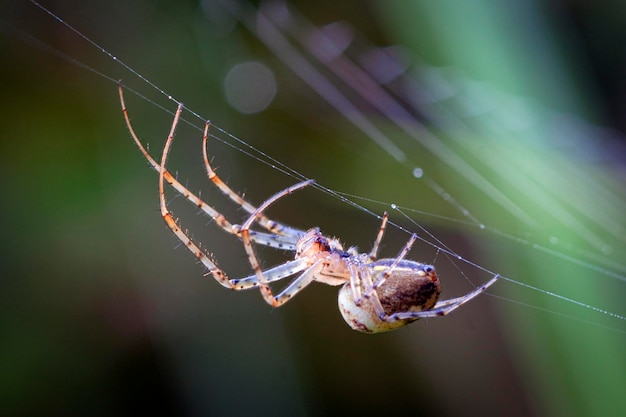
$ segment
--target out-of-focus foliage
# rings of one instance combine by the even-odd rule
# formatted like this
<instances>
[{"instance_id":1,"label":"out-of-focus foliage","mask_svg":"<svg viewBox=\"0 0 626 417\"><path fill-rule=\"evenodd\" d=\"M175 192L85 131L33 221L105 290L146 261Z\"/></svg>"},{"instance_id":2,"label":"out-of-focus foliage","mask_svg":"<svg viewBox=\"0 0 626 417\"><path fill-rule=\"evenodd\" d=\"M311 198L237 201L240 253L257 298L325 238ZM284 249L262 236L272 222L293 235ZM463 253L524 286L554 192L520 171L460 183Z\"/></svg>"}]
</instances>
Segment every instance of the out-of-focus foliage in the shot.
<instances>
[{"instance_id":1,"label":"out-of-focus foliage","mask_svg":"<svg viewBox=\"0 0 626 417\"><path fill-rule=\"evenodd\" d=\"M41 49L19 30L36 37L173 110L176 106L28 2L9 2L0 5L3 94L0 129L0 170L2 177L0 284L0 415L106 415L136 412L164 415L389 415L393 414L468 415L619 415L625 412L624 322L503 281L496 294L540 309L484 296L447 318L419 322L397 332L369 337L349 330L336 309L336 289L314 285L282 308L272 311L256 292L230 293L211 280L166 230L158 213L156 178L134 146L123 123L115 84ZM522 282L623 315L624 284L597 269L623 270L624 234L611 237L612 255L580 258L566 247L588 248L580 225L560 225L558 213L544 214L540 198L509 182L552 167L559 179L578 166L611 196L595 204L624 203L623 117L624 111L624 6L570 1L547 6L523 2L322 2L293 4L317 26L344 20L376 45L404 44L417 72L446 76L465 100L449 99L445 109L462 118L482 106L476 99L495 92L524 102L518 107L498 106L494 112L515 121L529 108L541 115L563 114L562 124L538 123L569 138L590 126L604 126L574 149L554 147L554 132L516 131L504 143L490 117L474 117L455 144L445 125L429 125L474 168L513 198L535 223L529 226L475 190L453 170L402 135L367 105L364 111L457 200L490 227L529 239L530 245L461 226L448 218L466 219L344 119L214 1L200 3L165 1L43 3L49 8L193 110L280 161L329 188L446 216L444 220L413 214L414 219L467 259ZM306 190L273 207L270 215L301 228L316 226L367 252L379 225L379 220L322 193ZM294 180L217 141L209 147L219 174L256 204ZM249 61L263 62L276 76L277 96L264 112L243 115L230 106L223 89L232 66ZM201 159L201 131L182 125L175 142L171 165L188 185L238 223L245 216L208 186ZM171 194L175 213L232 278L250 273L240 244ZM489 275L460 263L459 269L428 245L417 245L410 257L437 264L447 298L470 291L463 274L476 284ZM127 103L138 133L157 155L171 123L170 115L131 94ZM574 260L560 259L531 246L558 235ZM494 173L485 162L495 151L509 150L516 164ZM382 249L384 256L395 256L408 237L392 227ZM570 209L590 202L587 196L570 193L562 197ZM264 267L285 260L279 254L263 250ZM391 218L412 230L417 228L393 212ZM373 204L369 208L378 213L390 208ZM598 224L581 223L596 234ZM561 182L546 188L561 193Z\"/></svg>"}]
</instances>

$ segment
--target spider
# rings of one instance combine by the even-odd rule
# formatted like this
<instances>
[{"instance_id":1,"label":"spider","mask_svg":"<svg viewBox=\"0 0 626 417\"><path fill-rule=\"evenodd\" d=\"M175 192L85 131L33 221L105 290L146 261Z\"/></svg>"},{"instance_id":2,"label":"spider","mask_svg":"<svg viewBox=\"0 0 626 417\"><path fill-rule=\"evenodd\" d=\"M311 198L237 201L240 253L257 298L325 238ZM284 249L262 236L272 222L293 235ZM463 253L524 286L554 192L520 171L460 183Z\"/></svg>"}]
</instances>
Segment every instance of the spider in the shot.
<instances>
[{"instance_id":1,"label":"spider","mask_svg":"<svg viewBox=\"0 0 626 417\"><path fill-rule=\"evenodd\" d=\"M312 184L313 180L302 181L277 193L255 208L219 178L211 166L207 152L210 122L206 122L202 142L204 163L208 178L223 193L250 215L242 225L231 224L225 217L186 188L166 168L167 159L183 108L182 104L178 105L159 163L150 155L133 129L124 99L121 82L118 88L124 118L133 140L149 163L159 174L159 197L161 214L167 226L182 243L209 271L204 275L210 275L223 286L235 290L245 290L258 287L264 300L273 307L281 306L314 281L334 286L342 285L338 299L339 309L344 319L352 329L367 333L376 333L396 329L421 318L443 316L478 296L498 280L499 275L461 297L438 301L441 290L439 280L433 266L405 259L416 239L415 233L395 258L378 259L378 250L386 228L389 215L385 212L371 251L360 254L354 246L345 250L339 240L323 235L318 227L305 231L293 228L267 218L264 213L270 205L294 192ZM180 228L166 204L164 188L165 182L214 220L219 227L241 239L254 275L238 279L230 279L202 249ZM296 253L293 259L264 271L261 268L253 247L253 243ZM299 274L275 296L269 284ZM250 229L256 223L268 232L263 232Z\"/></svg>"}]
</instances>

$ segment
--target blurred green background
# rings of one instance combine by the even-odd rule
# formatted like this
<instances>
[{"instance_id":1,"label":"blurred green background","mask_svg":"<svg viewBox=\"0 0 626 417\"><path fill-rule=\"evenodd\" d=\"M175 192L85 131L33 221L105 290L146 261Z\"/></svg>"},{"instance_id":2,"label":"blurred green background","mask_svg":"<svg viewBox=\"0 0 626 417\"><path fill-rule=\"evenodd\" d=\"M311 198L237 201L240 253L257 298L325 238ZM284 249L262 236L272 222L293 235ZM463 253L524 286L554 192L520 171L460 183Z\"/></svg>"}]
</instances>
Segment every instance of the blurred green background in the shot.
<instances>
[{"instance_id":1,"label":"blurred green background","mask_svg":"<svg viewBox=\"0 0 626 417\"><path fill-rule=\"evenodd\" d=\"M0 144L2 243L0 262L0 415L116 415L140 412L155 415L521 415L614 416L626 413L626 327L623 321L503 280L490 292L502 298L483 296L446 318L422 321L393 333L362 336L346 327L336 307L336 289L314 284L286 306L272 310L256 292L230 293L209 278L166 229L158 213L157 179L135 148L123 122L115 84L43 50L29 35L124 83L173 111L176 106L29 2L1 2L3 99ZM416 111L418 119L527 215L529 223L505 209L367 105L357 105L408 156L405 164L394 160L318 96L216 2L153 1L68 3L47 1L43 4L200 115L306 176L331 189L411 208L410 217L463 257L510 278L624 316L624 180L625 8L619 1L593 5L574 0L549 3L480 1L294 2L292 6L318 26L346 20L358 35L349 52L368 51L364 38L379 46L403 44L418 83L403 86L410 93L420 87L439 97L416 94L417 103L455 126ZM306 189L272 208L270 215L301 229L314 226L368 252L380 220L323 193ZM296 181L216 140L209 149L221 176L255 203ZM229 104L224 90L228 73L236 64L261 61L274 75L278 92L266 111L243 115ZM170 165L182 181L237 223L245 216L208 185L201 160L201 131L181 125ZM171 193L174 212L232 278L250 273L240 245ZM448 258L429 245L418 242L410 257L437 265L447 299L464 293L491 274ZM171 115L129 93L127 104L137 132L157 155L171 123ZM482 231L410 172L416 165L492 231ZM391 227L382 249L383 256L394 256L409 236ZM261 249L265 267L286 259L281 254ZM392 220L417 233L420 228L392 211ZM377 214L390 209L388 205L359 201ZM203 121L188 117L196 127Z\"/></svg>"}]
</instances>

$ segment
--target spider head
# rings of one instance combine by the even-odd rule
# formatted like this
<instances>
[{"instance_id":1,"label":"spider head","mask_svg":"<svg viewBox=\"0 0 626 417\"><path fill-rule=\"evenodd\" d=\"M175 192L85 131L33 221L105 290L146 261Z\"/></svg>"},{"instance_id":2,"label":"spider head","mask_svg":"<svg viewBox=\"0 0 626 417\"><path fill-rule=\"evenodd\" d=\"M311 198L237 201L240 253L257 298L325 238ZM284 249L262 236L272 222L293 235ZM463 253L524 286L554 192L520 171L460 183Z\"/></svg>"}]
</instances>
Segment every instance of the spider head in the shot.
<instances>
[{"instance_id":1,"label":"spider head","mask_svg":"<svg viewBox=\"0 0 626 417\"><path fill-rule=\"evenodd\" d=\"M354 299L351 284L347 283L340 291L339 298L339 307L344 319L354 330L369 333L389 331L407 324L417 319L394 319L393 314L398 313L430 310L436 303L440 294L440 284L433 266L409 260L403 260L398 263L389 276L374 292L360 300L358 304ZM382 259L366 265L374 283L389 269L395 261L395 259ZM376 298L382 308L382 315L377 306ZM367 288L362 288L363 295L367 293Z\"/></svg>"},{"instance_id":2,"label":"spider head","mask_svg":"<svg viewBox=\"0 0 626 417\"><path fill-rule=\"evenodd\" d=\"M310 257L323 252L342 252L343 248L341 244L337 239L325 237L318 228L314 228L307 231L298 241L296 245L296 258Z\"/></svg>"}]
</instances>

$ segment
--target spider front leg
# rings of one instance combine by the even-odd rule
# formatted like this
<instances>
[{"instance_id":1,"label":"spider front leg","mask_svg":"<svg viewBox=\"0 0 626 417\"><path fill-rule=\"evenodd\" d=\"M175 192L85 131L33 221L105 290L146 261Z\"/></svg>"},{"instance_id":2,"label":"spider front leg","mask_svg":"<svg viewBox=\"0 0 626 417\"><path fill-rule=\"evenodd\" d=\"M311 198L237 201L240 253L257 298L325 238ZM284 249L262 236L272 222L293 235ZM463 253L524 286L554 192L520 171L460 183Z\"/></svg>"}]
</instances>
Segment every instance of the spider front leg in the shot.
<instances>
[{"instance_id":1,"label":"spider front leg","mask_svg":"<svg viewBox=\"0 0 626 417\"><path fill-rule=\"evenodd\" d=\"M276 307L284 303L292 296L314 280L315 276L323 267L323 261L318 261L314 263L297 278L278 296L274 296L269 284L270 281L265 277L252 246L250 236L250 228L259 216L272 204L281 198L290 194L313 183L313 180L307 180L287 188L272 196L258 207L251 215L241 227L240 231L244 247L253 271L257 278L260 291L265 301L272 306Z\"/></svg>"},{"instance_id":2,"label":"spider front leg","mask_svg":"<svg viewBox=\"0 0 626 417\"><path fill-rule=\"evenodd\" d=\"M233 288L224 272L213 262L208 257L183 231L178 225L167 207L164 188L166 169L167 158L182 111L183 105L179 104L166 142L162 154L161 161L159 167L159 195L161 215L166 224L178 238L203 264L207 268L209 273L221 284L226 287Z\"/></svg>"},{"instance_id":3,"label":"spider front leg","mask_svg":"<svg viewBox=\"0 0 626 417\"><path fill-rule=\"evenodd\" d=\"M222 215L195 195L178 181L174 177L169 171L152 157L142 143L132 125L128 111L124 99L123 86L120 81L118 85L118 91L124 119L130 134L136 145L151 167L164 178L166 182L188 201L199 208L214 220L219 227L229 233L234 233L232 224ZM175 132L182 110L182 105L178 106L171 129L170 136Z\"/></svg>"},{"instance_id":4,"label":"spider front leg","mask_svg":"<svg viewBox=\"0 0 626 417\"><path fill-rule=\"evenodd\" d=\"M119 82L118 87L119 98L125 122L132 138L138 148L149 164L159 175L166 182L185 199L208 215L220 228L230 234L240 236L240 226L231 224L223 215L202 200L179 182L166 168L164 163L157 162L150 154L139 138L132 125L125 102L123 85ZM268 225L262 226L275 231L281 235L250 231L250 239L256 243L284 250L295 251L297 240L304 232L286 227L278 227L271 223L277 223L267 220ZM200 248L192 242L190 238L183 232L174 220L171 215L164 215L162 211L166 224L191 253L203 263L214 277L221 272ZM169 143L172 139L181 115L183 106L179 105L174 117L168 138ZM216 278L224 287L233 288L226 279ZM160 189L160 198L164 195L164 190ZM247 209L254 207L248 204ZM290 230L294 234L287 234Z\"/></svg>"},{"instance_id":5,"label":"spider front leg","mask_svg":"<svg viewBox=\"0 0 626 417\"><path fill-rule=\"evenodd\" d=\"M227 184L220 178L210 164L207 148L208 149L209 130L211 126L211 122L207 121L204 128L202 145L203 147L203 157L208 179L225 195L248 213L253 215L258 209L248 202L241 196L237 193ZM264 228L273 233L284 236L296 236L303 235L304 231L292 228L271 220L261 213L256 217L256 221Z\"/></svg>"}]
</instances>

